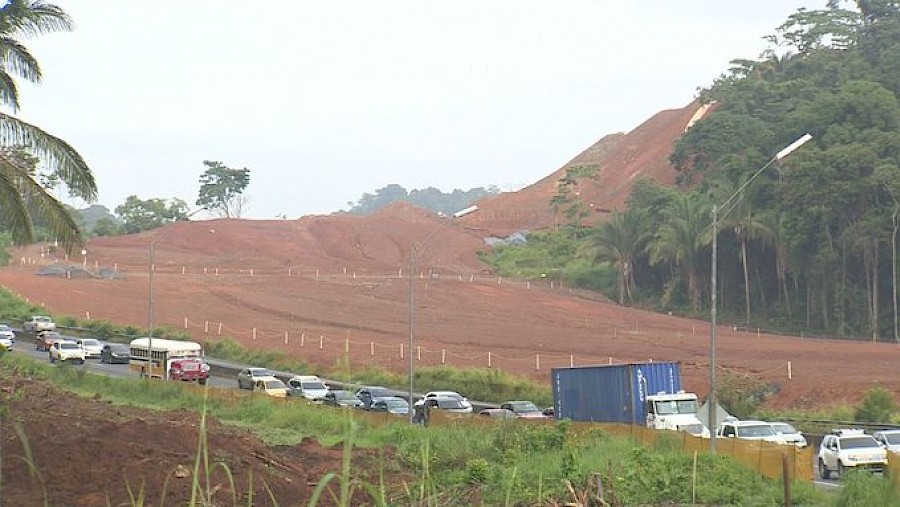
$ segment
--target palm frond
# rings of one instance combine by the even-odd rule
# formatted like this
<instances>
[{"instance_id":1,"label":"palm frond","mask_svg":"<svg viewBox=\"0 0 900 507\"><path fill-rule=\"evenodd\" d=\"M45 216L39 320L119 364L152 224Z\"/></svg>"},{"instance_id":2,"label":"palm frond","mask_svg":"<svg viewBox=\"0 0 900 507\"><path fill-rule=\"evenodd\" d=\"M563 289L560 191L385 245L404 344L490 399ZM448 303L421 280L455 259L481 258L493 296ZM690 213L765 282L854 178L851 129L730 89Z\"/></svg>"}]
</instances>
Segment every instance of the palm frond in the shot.
<instances>
[{"instance_id":1,"label":"palm frond","mask_svg":"<svg viewBox=\"0 0 900 507\"><path fill-rule=\"evenodd\" d=\"M52 135L33 125L6 114L0 112L0 146L22 146L26 147L45 164L46 168L58 176L68 187L71 194L89 202L95 201L97 194L97 188L95 180L87 164L76 150L63 140Z\"/></svg>"},{"instance_id":2,"label":"palm frond","mask_svg":"<svg viewBox=\"0 0 900 507\"><path fill-rule=\"evenodd\" d=\"M4 71L13 73L31 82L36 83L40 82L42 75L39 63L24 45L14 38L8 36L0 37L0 60Z\"/></svg>"},{"instance_id":3,"label":"palm frond","mask_svg":"<svg viewBox=\"0 0 900 507\"><path fill-rule=\"evenodd\" d=\"M30 0L9 0L0 10L0 33L9 34L19 33L29 36L52 32L65 31L70 31L74 28L74 24L70 17L58 6L40 1Z\"/></svg>"},{"instance_id":4,"label":"palm frond","mask_svg":"<svg viewBox=\"0 0 900 507\"><path fill-rule=\"evenodd\" d=\"M23 163L21 158L16 156L16 151L4 150L0 152L0 186L0 208L4 211L15 241L21 244L33 241L33 228L30 213L36 213L43 217L48 223L52 233L70 253L81 244L80 232L76 223L63 205L34 180L31 170L31 165Z\"/></svg>"},{"instance_id":5,"label":"palm frond","mask_svg":"<svg viewBox=\"0 0 900 507\"><path fill-rule=\"evenodd\" d=\"M4 71L0 71L0 103L7 105L9 107L14 111L19 110L18 95L18 88L14 79L9 74Z\"/></svg>"},{"instance_id":6,"label":"palm frond","mask_svg":"<svg viewBox=\"0 0 900 507\"><path fill-rule=\"evenodd\" d=\"M26 174L23 175L16 165L10 163L0 154L0 212L2 212L4 225L8 228L14 241L19 244L23 244L31 242L33 238L32 222L28 210L27 204L20 191L21 186L20 179L30 177Z\"/></svg>"}]
</instances>

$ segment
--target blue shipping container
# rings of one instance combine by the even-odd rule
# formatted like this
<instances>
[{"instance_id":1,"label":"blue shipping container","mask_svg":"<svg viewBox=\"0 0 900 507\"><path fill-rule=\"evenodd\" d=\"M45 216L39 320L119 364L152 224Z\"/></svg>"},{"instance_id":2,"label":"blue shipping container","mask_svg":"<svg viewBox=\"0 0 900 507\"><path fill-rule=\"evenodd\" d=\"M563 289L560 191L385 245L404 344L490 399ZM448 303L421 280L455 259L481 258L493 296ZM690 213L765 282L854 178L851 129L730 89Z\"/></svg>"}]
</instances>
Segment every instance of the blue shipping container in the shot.
<instances>
[{"instance_id":1,"label":"blue shipping container","mask_svg":"<svg viewBox=\"0 0 900 507\"><path fill-rule=\"evenodd\" d=\"M681 390L680 362L649 362L612 365L605 365L564 368L553 368L551 375L555 415L559 419L568 418L574 421L617 422L642 425L646 423L646 395L662 392L672 394Z\"/></svg>"}]
</instances>

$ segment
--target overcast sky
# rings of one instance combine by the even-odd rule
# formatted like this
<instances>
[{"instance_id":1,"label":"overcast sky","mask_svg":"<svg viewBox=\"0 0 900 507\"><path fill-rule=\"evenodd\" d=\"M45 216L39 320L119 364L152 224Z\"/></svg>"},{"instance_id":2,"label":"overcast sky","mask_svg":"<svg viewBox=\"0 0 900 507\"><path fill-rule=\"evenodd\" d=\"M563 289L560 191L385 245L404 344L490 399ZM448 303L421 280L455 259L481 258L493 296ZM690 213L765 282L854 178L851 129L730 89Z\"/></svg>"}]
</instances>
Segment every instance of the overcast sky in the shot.
<instances>
[{"instance_id":1,"label":"overcast sky","mask_svg":"<svg viewBox=\"0 0 900 507\"><path fill-rule=\"evenodd\" d=\"M21 117L70 142L87 159L99 183L99 203L113 209L132 194L144 199L179 197L195 207L204 160L218 160L230 167L251 169L246 218L294 217L339 211L363 194L396 182L409 190L433 186L445 191L492 185L512 191L546 176L606 134L631 130L657 112L685 106L737 58L755 58L767 47L763 39L800 7L823 8L826 1L757 0L515 1L338 1L273 0L266 2L227 0L56 0L74 19L77 30L24 40L43 67L45 81L36 87L22 83Z\"/></svg>"}]
</instances>

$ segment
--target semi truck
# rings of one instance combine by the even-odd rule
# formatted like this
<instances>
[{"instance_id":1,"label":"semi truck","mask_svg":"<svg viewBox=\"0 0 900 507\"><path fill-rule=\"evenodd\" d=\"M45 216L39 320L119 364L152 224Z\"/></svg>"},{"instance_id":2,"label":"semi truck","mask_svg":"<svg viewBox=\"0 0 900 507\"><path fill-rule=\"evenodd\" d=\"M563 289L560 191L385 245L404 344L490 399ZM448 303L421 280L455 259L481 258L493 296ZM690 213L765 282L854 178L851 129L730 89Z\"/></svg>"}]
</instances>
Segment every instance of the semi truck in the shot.
<instances>
[{"instance_id":1,"label":"semi truck","mask_svg":"<svg viewBox=\"0 0 900 507\"><path fill-rule=\"evenodd\" d=\"M697 416L698 400L696 394L682 390L680 362L647 362L622 364L553 368L551 374L555 417L561 419L566 418L576 421L601 422L612 422L641 425L657 429L685 431L696 436L709 437L709 431Z\"/></svg>"}]
</instances>

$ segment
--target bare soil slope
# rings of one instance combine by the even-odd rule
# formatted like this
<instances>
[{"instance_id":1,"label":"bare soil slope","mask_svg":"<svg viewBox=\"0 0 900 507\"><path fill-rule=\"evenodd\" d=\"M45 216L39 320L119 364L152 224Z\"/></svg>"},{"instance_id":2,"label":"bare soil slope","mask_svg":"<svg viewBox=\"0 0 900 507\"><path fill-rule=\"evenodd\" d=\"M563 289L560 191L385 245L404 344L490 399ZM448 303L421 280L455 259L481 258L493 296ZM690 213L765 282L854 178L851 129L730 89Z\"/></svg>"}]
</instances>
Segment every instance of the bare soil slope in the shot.
<instances>
[{"instance_id":1,"label":"bare soil slope","mask_svg":"<svg viewBox=\"0 0 900 507\"><path fill-rule=\"evenodd\" d=\"M2 505L8 506L48 505L74 507L97 507L129 505L129 488L136 497L143 488L149 506L166 505L186 505L191 496L194 463L199 445L199 415L188 411L161 412L136 409L78 397L58 391L52 384L32 379L20 372L0 377L0 392L4 413L0 433L2 449ZM233 488L221 465L214 468L208 490L205 476L201 479L202 491L214 490L214 505L248 505L247 496L252 494L254 506L287 505L305 505L317 483L329 472L340 473L342 452L341 448L323 448L311 440L294 446L268 447L248 433L207 419L207 435L211 459L228 467L234 482ZM375 464L375 455L358 449L354 457L363 471L367 462ZM332 504L328 495L321 505ZM241 500L233 503L232 494ZM272 503L269 490L277 501Z\"/></svg>"},{"instance_id":2,"label":"bare soil slope","mask_svg":"<svg viewBox=\"0 0 900 507\"><path fill-rule=\"evenodd\" d=\"M485 199L478 203L481 210L465 219L468 224L476 224L495 236L504 236L521 229L536 230L552 227L558 221L566 218L556 216L549 202L557 193L557 184L570 167L585 166L595 170L596 180L582 179L575 190L594 213L586 222L595 222L613 210L624 210L626 200L634 183L641 178L653 180L665 185L674 185L677 173L668 161L674 145L688 127L707 112L708 108L694 101L683 108L660 112L627 134L614 134L606 136L543 179L517 192L502 194Z\"/></svg>"},{"instance_id":3,"label":"bare soil slope","mask_svg":"<svg viewBox=\"0 0 900 507\"><path fill-rule=\"evenodd\" d=\"M491 367L548 380L550 367L629 361L682 361L687 388L705 394L708 384L709 328L706 322L624 308L546 280L528 282L498 278L486 272L473 254L482 246L481 231L441 222L413 208L395 207L373 217L334 216L308 217L295 221L261 221L222 220L173 224L156 233L92 241L82 265L117 266L124 279L37 276L38 265L21 265L23 257L46 263L35 250L23 253L18 265L0 269L0 283L57 313L147 326L149 293L148 260L150 239L155 237L154 311L156 324L187 329L200 340L232 336L249 347L281 350L326 368L347 353L355 365L376 364L402 372L407 371L410 310L413 314L416 364ZM720 369L752 374L778 387L770 404L811 406L843 401L857 402L862 392L878 384L900 393L897 345L777 336L736 331L724 326L719 331L718 353ZM412 244L438 231L418 255L414 274L414 301L410 306L407 254Z\"/></svg>"}]
</instances>

